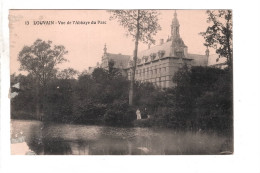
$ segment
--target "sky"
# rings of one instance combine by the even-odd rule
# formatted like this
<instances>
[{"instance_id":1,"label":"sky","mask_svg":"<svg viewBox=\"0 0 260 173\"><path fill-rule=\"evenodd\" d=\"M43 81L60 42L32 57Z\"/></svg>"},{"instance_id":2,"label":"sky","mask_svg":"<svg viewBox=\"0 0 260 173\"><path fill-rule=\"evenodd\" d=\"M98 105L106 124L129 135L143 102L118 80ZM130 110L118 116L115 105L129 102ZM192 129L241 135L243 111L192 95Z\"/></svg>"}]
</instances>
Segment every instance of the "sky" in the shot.
<instances>
[{"instance_id":1,"label":"sky","mask_svg":"<svg viewBox=\"0 0 260 173\"><path fill-rule=\"evenodd\" d=\"M119 23L115 20L111 21L109 18L110 14L105 10L9 10L9 17L10 39L10 55L11 73L20 73L19 68L19 63L17 59L19 53L25 45L30 47L37 38L47 41L48 40L53 41L53 45L64 45L68 52L69 53L65 56L69 61L58 66L59 69L64 69L70 67L80 71L86 70L91 66L95 66L97 62L100 62L103 54L103 50L105 43L107 46L107 52L112 53L119 53L129 55L133 55L134 46L134 42L131 37L126 34L126 29L119 25ZM208 25L206 10L176 10L178 19L180 24L180 34L184 42L188 47L188 53L205 54L205 46L203 46L204 41L203 37L199 35L199 32L205 31ZM158 45L160 39L166 40L170 34L171 30L170 26L173 18L174 10L159 10L159 23L162 29L158 32L154 38ZM54 25L33 25L37 21L54 21ZM148 45L140 43L139 46L140 51L147 49ZM73 21L81 21L90 22L90 24L73 24ZM64 21L66 24L61 25L57 22ZM214 50L210 50L210 54L214 54ZM97 24L91 24L92 21L96 21ZM72 24L67 24L68 20ZM99 25L97 22L102 21ZM29 25L25 24L29 21Z\"/></svg>"}]
</instances>

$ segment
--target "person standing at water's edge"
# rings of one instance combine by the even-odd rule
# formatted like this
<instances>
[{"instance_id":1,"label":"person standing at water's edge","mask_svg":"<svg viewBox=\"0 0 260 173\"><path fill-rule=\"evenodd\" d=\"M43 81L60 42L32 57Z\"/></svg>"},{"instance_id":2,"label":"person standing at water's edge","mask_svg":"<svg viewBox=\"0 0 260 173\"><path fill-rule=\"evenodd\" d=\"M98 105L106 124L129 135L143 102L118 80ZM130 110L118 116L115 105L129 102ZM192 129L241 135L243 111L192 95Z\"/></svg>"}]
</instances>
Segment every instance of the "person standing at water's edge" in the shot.
<instances>
[{"instance_id":1,"label":"person standing at water's edge","mask_svg":"<svg viewBox=\"0 0 260 173\"><path fill-rule=\"evenodd\" d=\"M141 113L139 109L139 107L136 112L137 118L137 120L141 119Z\"/></svg>"}]
</instances>

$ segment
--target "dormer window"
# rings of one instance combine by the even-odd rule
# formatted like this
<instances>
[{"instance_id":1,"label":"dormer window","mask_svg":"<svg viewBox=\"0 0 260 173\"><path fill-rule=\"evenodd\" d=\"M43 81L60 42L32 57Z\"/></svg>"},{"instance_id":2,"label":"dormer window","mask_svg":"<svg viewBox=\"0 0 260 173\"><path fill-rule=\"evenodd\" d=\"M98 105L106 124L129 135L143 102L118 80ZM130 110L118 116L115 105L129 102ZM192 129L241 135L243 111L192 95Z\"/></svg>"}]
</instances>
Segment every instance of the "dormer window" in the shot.
<instances>
[{"instance_id":1,"label":"dormer window","mask_svg":"<svg viewBox=\"0 0 260 173\"><path fill-rule=\"evenodd\" d=\"M143 55L142 60L144 63L148 62L148 56L144 56Z\"/></svg>"},{"instance_id":2,"label":"dormer window","mask_svg":"<svg viewBox=\"0 0 260 173\"><path fill-rule=\"evenodd\" d=\"M161 58L165 55L165 51L163 50L159 50L158 53L157 53L159 58Z\"/></svg>"},{"instance_id":3,"label":"dormer window","mask_svg":"<svg viewBox=\"0 0 260 173\"><path fill-rule=\"evenodd\" d=\"M141 63L141 59L138 58L137 60L137 64L140 64Z\"/></svg>"},{"instance_id":4,"label":"dormer window","mask_svg":"<svg viewBox=\"0 0 260 173\"><path fill-rule=\"evenodd\" d=\"M151 53L150 56L151 60L154 60L156 57L156 53Z\"/></svg>"},{"instance_id":5,"label":"dormer window","mask_svg":"<svg viewBox=\"0 0 260 173\"><path fill-rule=\"evenodd\" d=\"M182 58L184 54L182 53L184 52L176 52L176 56L179 58Z\"/></svg>"},{"instance_id":6,"label":"dormer window","mask_svg":"<svg viewBox=\"0 0 260 173\"><path fill-rule=\"evenodd\" d=\"M131 59L128 63L129 68L130 67L133 67L133 61Z\"/></svg>"}]
</instances>

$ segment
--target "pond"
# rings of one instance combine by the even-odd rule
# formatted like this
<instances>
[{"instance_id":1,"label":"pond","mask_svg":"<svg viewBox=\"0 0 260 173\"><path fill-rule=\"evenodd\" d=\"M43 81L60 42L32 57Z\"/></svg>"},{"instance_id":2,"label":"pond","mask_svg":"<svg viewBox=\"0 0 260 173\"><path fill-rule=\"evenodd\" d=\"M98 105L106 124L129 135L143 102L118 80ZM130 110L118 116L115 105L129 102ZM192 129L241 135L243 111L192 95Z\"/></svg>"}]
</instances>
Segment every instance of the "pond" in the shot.
<instances>
[{"instance_id":1,"label":"pond","mask_svg":"<svg viewBox=\"0 0 260 173\"><path fill-rule=\"evenodd\" d=\"M187 155L200 154L231 154L233 150L233 145L232 140L227 137L221 136L214 134L208 134L200 132L178 132L170 129L131 127L126 128L105 126L85 125L57 124L44 124L38 121L15 120L11 120L11 154L20 154L55 155L178 155L183 154Z\"/></svg>"}]
</instances>

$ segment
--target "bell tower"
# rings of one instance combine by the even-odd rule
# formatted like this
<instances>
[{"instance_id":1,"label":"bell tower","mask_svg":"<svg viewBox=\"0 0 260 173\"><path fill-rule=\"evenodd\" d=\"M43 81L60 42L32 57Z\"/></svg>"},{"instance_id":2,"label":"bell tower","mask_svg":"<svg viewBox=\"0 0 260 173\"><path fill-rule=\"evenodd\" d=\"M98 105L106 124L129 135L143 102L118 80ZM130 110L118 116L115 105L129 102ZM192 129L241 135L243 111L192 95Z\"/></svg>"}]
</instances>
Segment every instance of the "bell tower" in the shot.
<instances>
[{"instance_id":1,"label":"bell tower","mask_svg":"<svg viewBox=\"0 0 260 173\"><path fill-rule=\"evenodd\" d=\"M171 28L171 39L172 43L171 48L171 56L182 58L186 57L187 55L187 47L184 43L181 37L180 36L179 30L180 26L179 22L177 18L177 14L175 9L174 16L174 17L172 21Z\"/></svg>"},{"instance_id":2,"label":"bell tower","mask_svg":"<svg viewBox=\"0 0 260 173\"><path fill-rule=\"evenodd\" d=\"M107 52L107 48L105 43L104 47L103 51L104 49L104 54L108 53Z\"/></svg>"},{"instance_id":3,"label":"bell tower","mask_svg":"<svg viewBox=\"0 0 260 173\"><path fill-rule=\"evenodd\" d=\"M171 28L171 39L173 40L175 38L179 38L180 37L179 30L180 25L178 19L177 18L177 14L175 9L174 16L174 17L172 21Z\"/></svg>"},{"instance_id":4,"label":"bell tower","mask_svg":"<svg viewBox=\"0 0 260 173\"><path fill-rule=\"evenodd\" d=\"M108 56L106 44L105 44L103 49L104 51L102 58L101 67L104 68L108 67Z\"/></svg>"}]
</instances>

